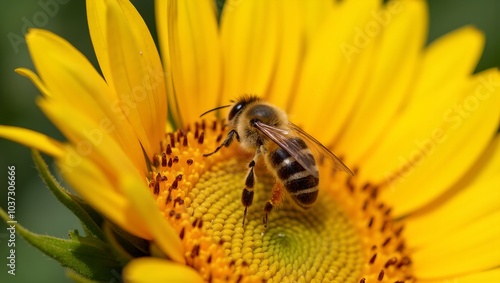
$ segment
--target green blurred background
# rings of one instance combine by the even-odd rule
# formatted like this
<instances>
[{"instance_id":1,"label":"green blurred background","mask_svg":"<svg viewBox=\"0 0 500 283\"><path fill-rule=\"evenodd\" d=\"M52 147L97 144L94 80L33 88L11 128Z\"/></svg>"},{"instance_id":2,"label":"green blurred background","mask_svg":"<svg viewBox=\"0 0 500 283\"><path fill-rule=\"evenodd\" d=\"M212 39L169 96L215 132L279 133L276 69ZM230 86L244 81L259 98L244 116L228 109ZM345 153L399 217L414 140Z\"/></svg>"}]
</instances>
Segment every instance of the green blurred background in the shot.
<instances>
[{"instance_id":1,"label":"green blurred background","mask_svg":"<svg viewBox=\"0 0 500 283\"><path fill-rule=\"evenodd\" d=\"M91 47L85 15L85 4L83 0L58 0L58 10L47 17L47 21L40 17L41 3L54 2L49 0L1 0L0 5L0 124L14 125L36 130L62 140L61 135L42 114L35 104L35 99L39 94L38 90L26 79L14 73L16 67L27 67L34 70L25 43L12 44L10 38L20 38L23 33L23 27L28 21L41 28L49 30L65 38L83 53L96 65L96 59ZM16 219L24 226L37 233L65 237L69 229L81 228L76 219L65 210L42 184L33 165L30 150L14 143L0 139L0 206L6 209L7 183L7 166L16 165ZM429 42L452 30L471 23L486 33L486 46L476 71L500 66L500 0L429 0L430 20ZM54 261L26 243L19 235L16 239L16 276L7 275L7 230L3 221L0 225L0 282L71 282L64 276L65 270ZM144 1L134 0L133 2L145 19L153 34L156 35L154 24L153 0ZM52 160L47 160L50 166Z\"/></svg>"}]
</instances>

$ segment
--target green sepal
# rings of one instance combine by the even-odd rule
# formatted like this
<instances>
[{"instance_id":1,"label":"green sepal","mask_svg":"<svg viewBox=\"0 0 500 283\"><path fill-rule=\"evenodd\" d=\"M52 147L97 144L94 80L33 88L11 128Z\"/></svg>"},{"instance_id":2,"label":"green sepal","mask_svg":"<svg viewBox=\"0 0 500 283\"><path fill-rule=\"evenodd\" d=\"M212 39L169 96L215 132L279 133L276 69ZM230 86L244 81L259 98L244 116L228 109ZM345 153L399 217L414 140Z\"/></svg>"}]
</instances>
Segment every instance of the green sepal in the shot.
<instances>
[{"instance_id":1,"label":"green sepal","mask_svg":"<svg viewBox=\"0 0 500 283\"><path fill-rule=\"evenodd\" d=\"M133 257L127 250L124 246L120 244L116 234L113 231L109 222L105 222L103 226L104 233L106 237L106 239L110 246L110 248L116 259L118 261L123 265L124 265L129 261L133 259Z\"/></svg>"},{"instance_id":2,"label":"green sepal","mask_svg":"<svg viewBox=\"0 0 500 283\"><path fill-rule=\"evenodd\" d=\"M118 272L120 271L112 270L111 272L113 276L110 280L104 281L98 281L89 279L81 275L70 269L67 269L66 274L66 276L72 280L73 281L79 283L116 283L123 282L122 275Z\"/></svg>"},{"instance_id":3,"label":"green sepal","mask_svg":"<svg viewBox=\"0 0 500 283\"><path fill-rule=\"evenodd\" d=\"M33 150L32 154L35 165L43 181L59 201L65 206L80 220L87 235L92 235L100 239L104 240L104 234L100 227L103 221L102 217L91 207L78 197L70 193L58 183L58 182L52 175L47 165L37 150Z\"/></svg>"},{"instance_id":4,"label":"green sepal","mask_svg":"<svg viewBox=\"0 0 500 283\"><path fill-rule=\"evenodd\" d=\"M106 243L94 237L89 236L85 237L81 237L76 230L69 233L69 239L62 239L45 235L36 234L29 231L17 223L13 224L9 221L8 225L14 225L17 233L21 235L24 239L45 254L59 262L62 266L70 268L82 276L91 280L100 281L108 281L114 277L113 270L120 275L122 266L115 259ZM6 222L10 220L6 212L0 208L0 215Z\"/></svg>"},{"instance_id":5,"label":"green sepal","mask_svg":"<svg viewBox=\"0 0 500 283\"><path fill-rule=\"evenodd\" d=\"M164 253L162 251L158 246L157 244L153 243L150 246L150 252L152 257L163 258L165 258L166 257Z\"/></svg>"},{"instance_id":6,"label":"green sepal","mask_svg":"<svg viewBox=\"0 0 500 283\"><path fill-rule=\"evenodd\" d=\"M144 239L132 235L124 230L120 227L111 222L107 222L112 231L116 241L116 243L126 249L128 253L134 257L138 257L149 256L149 250L150 242Z\"/></svg>"},{"instance_id":7,"label":"green sepal","mask_svg":"<svg viewBox=\"0 0 500 283\"><path fill-rule=\"evenodd\" d=\"M70 269L67 269L66 274L66 276L75 282L80 283L104 283L104 281L97 281L86 278L74 271Z\"/></svg>"}]
</instances>

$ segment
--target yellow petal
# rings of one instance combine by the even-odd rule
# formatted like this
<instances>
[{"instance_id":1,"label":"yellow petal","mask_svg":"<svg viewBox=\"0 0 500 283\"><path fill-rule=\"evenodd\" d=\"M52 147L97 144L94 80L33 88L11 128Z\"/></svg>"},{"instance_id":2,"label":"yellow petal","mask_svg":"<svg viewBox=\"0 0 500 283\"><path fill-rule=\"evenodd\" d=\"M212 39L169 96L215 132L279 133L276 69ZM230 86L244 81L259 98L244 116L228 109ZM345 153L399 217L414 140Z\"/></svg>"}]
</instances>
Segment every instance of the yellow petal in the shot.
<instances>
[{"instance_id":1,"label":"yellow petal","mask_svg":"<svg viewBox=\"0 0 500 283\"><path fill-rule=\"evenodd\" d=\"M47 97L51 97L52 95L45 85L37 75L32 71L28 69L24 68L18 68L14 70L16 71L15 72L31 80L31 81L40 91L43 95Z\"/></svg>"},{"instance_id":2,"label":"yellow petal","mask_svg":"<svg viewBox=\"0 0 500 283\"><path fill-rule=\"evenodd\" d=\"M131 29L145 65L149 67L146 72L142 71L141 75L145 85L144 89L154 94L152 97L148 96L149 107L153 120L157 121L158 126L162 128L162 124L167 118L167 105L165 93L165 83L163 77L164 75L161 66L161 62L152 39L145 23L132 5L127 1L118 1L128 26L123 28ZM98 1L91 0L86 1L87 17L91 37L94 49L101 69L108 84L113 90L115 83L112 73L121 67L115 68L111 65L110 58L110 53L115 46L109 46L108 29L107 3L104 1ZM162 133L153 130L151 139L156 142ZM128 107L134 108L136 105L127 100ZM133 97L137 100L143 100L140 94ZM140 84L134 86L141 88ZM136 89L136 95L140 89ZM117 105L117 100L113 102ZM141 70L136 71L141 73Z\"/></svg>"},{"instance_id":3,"label":"yellow petal","mask_svg":"<svg viewBox=\"0 0 500 283\"><path fill-rule=\"evenodd\" d=\"M166 123L166 104L164 75L160 60L153 41L144 22L135 9L127 0L112 0L107 3L107 32L109 61L112 68L111 78L107 78L108 82L112 78L114 87L119 99L118 106L132 126L144 149L149 157L160 150L159 142L164 134L163 130Z\"/></svg>"},{"instance_id":4,"label":"yellow petal","mask_svg":"<svg viewBox=\"0 0 500 283\"><path fill-rule=\"evenodd\" d=\"M135 164L131 163L124 152L114 145L112 139L104 137L100 145L84 152L78 142L76 147L70 147L67 154L59 161L61 174L86 201L124 229L134 234L157 243L164 253L177 262L183 263L184 259L179 238L177 234L160 213L146 185L146 179L143 172L137 169ZM85 126L85 121L76 123Z\"/></svg>"},{"instance_id":5,"label":"yellow petal","mask_svg":"<svg viewBox=\"0 0 500 283\"><path fill-rule=\"evenodd\" d=\"M340 123L345 122L340 117L350 113L351 109L358 97L359 93L344 94L337 91L351 77L347 76L355 66L360 66L355 62L351 62L352 58L346 55L343 48L344 44L351 44L356 38L356 31L358 26L365 26L370 17L369 12L377 9L380 1L366 1L362 7L355 1L346 1L339 4L335 9L331 9L323 24L318 30L307 50L299 78L296 95L293 100L290 110L290 119L312 133L320 141L328 143L326 131L331 135L332 131L340 129ZM328 124L318 127L318 121L328 121ZM337 109L333 114L331 109L324 105L331 105ZM315 111L318 109L324 109L324 111ZM338 117L338 112L343 112ZM370 62L366 62L363 66L365 66Z\"/></svg>"},{"instance_id":6,"label":"yellow petal","mask_svg":"<svg viewBox=\"0 0 500 283\"><path fill-rule=\"evenodd\" d=\"M149 109L145 110L152 113L152 124L147 126L151 127L148 133L153 143L158 143L165 133L161 130L166 126L168 108L166 96L165 73L162 67L162 63L155 43L151 35L147 26L141 16L129 0L119 0L120 7L123 11L126 18L130 25L135 40L139 42L139 48L141 48L141 58L146 68L146 72L141 74L144 81L143 85L148 93Z\"/></svg>"},{"instance_id":7,"label":"yellow petal","mask_svg":"<svg viewBox=\"0 0 500 283\"><path fill-rule=\"evenodd\" d=\"M162 215L152 196L145 185L145 181L128 175L123 175L119 185L124 189L126 198L130 201L135 211L141 217L143 224L147 226L154 239L154 241L167 256L172 260L178 263L185 263L184 255L182 245L179 236L173 228Z\"/></svg>"},{"instance_id":8,"label":"yellow petal","mask_svg":"<svg viewBox=\"0 0 500 283\"><path fill-rule=\"evenodd\" d=\"M106 87L103 80L93 68L86 58L66 41L58 36L48 31L36 29L31 29L26 38L27 43L32 59L42 81L52 96L58 99L75 102L75 98L78 98L78 107L85 110L89 117L99 117L100 113L99 109L91 98L89 92L105 93ZM85 87L93 87L89 89L85 89Z\"/></svg>"},{"instance_id":9,"label":"yellow petal","mask_svg":"<svg viewBox=\"0 0 500 283\"><path fill-rule=\"evenodd\" d=\"M62 175L66 178L78 193L89 203L95 207L124 229L149 240L154 240L158 245L169 257L178 262L184 261L179 238L174 230L161 215L146 185L147 181L145 174L146 168L144 164L138 166L129 159L125 152L123 152L109 136L104 135L98 143L85 143L82 132L88 127L92 128L92 122L72 113L72 123L62 125L62 131L72 132L75 146L59 161ZM56 111L61 108L51 103L41 103L40 106L51 116L60 114ZM98 185L100 181L104 185ZM98 194L93 190L99 190ZM128 225L137 227L126 227ZM118 206L117 211L114 206ZM132 222L127 224L127 220Z\"/></svg>"},{"instance_id":10,"label":"yellow petal","mask_svg":"<svg viewBox=\"0 0 500 283\"><path fill-rule=\"evenodd\" d=\"M300 1L301 7L301 13L302 15L300 20L303 21L303 25L305 37L304 42L306 43L311 42L315 35L317 31L322 25L326 19L336 3L336 2L328 0L319 0L317 1Z\"/></svg>"},{"instance_id":11,"label":"yellow petal","mask_svg":"<svg viewBox=\"0 0 500 283\"><path fill-rule=\"evenodd\" d=\"M107 218L128 232L136 236L146 239L151 240L152 236L143 221L136 212L136 210L127 198L117 190L116 185L111 183L109 176L114 176L105 172L89 159L83 158L75 148L68 147L64 156L58 160L59 172L72 187L84 200ZM146 187L143 191L147 191Z\"/></svg>"},{"instance_id":12,"label":"yellow petal","mask_svg":"<svg viewBox=\"0 0 500 283\"><path fill-rule=\"evenodd\" d=\"M470 183L479 180L483 180L491 178L495 178L496 179L500 178L500 135L497 134L494 140L491 144L485 151L482 155L482 157L477 161L475 166L471 170L468 175L464 176L463 182Z\"/></svg>"},{"instance_id":13,"label":"yellow petal","mask_svg":"<svg viewBox=\"0 0 500 283\"><path fill-rule=\"evenodd\" d=\"M383 142L379 143L363 161L363 172L369 178L377 180L381 179L401 166L400 156L407 157L420 144L429 138L438 137L440 132L440 126L443 122L445 112L457 102L458 93L462 91L462 85L471 71L471 65L477 61L476 57L480 54L484 38L476 29L464 28L436 41L426 50L421 68L415 84L415 90L402 114L395 119L393 126L387 129L382 138ZM460 52L447 52L453 48L460 49ZM434 80L438 72L440 79ZM421 110L425 108L425 115ZM446 79L440 76L447 75Z\"/></svg>"},{"instance_id":14,"label":"yellow petal","mask_svg":"<svg viewBox=\"0 0 500 283\"><path fill-rule=\"evenodd\" d=\"M110 123L102 123L107 120L97 121L83 113L74 110L74 105L67 105L65 102L40 99L36 102L44 113L58 128L72 144L76 147L83 157L91 159L100 164L107 164L110 160L114 160L113 154L119 153L127 156L138 172L145 174L146 168L146 163L144 159L144 155L140 155L141 149L136 138L132 135L129 136L128 145L135 145L128 148L124 148L118 144L117 139L114 138L112 134L116 127ZM103 171L108 172L109 168L103 165Z\"/></svg>"},{"instance_id":15,"label":"yellow petal","mask_svg":"<svg viewBox=\"0 0 500 283\"><path fill-rule=\"evenodd\" d=\"M489 70L476 75L463 88L457 83L458 89L452 87L449 91L455 92L446 93L448 99L444 96L435 99L434 103L440 105L439 110L428 113L423 117L413 117L420 120L421 128L413 128L415 132L401 138L402 142L398 146L394 145L392 154L379 159L379 166L384 166L384 162L398 162L402 169L396 175L390 176L386 175L391 182L388 189L383 191L381 196L391 204L395 204L394 213L400 215L408 213L426 204L447 190L454 183L470 168L490 142L497 129L500 116L500 88L500 73L496 70ZM421 185L424 179L426 184Z\"/></svg>"},{"instance_id":16,"label":"yellow petal","mask_svg":"<svg viewBox=\"0 0 500 283\"><path fill-rule=\"evenodd\" d=\"M278 49L276 61L276 66L273 75L272 82L266 96L266 100L285 110L289 104L293 101L294 83L299 73L299 67L301 56L304 51L302 43L304 32L304 23L302 19L303 8L309 6L305 3L295 0L282 0L278 3L281 8L281 12L278 16ZM314 3L322 1L306 2L309 3Z\"/></svg>"},{"instance_id":17,"label":"yellow petal","mask_svg":"<svg viewBox=\"0 0 500 283\"><path fill-rule=\"evenodd\" d=\"M364 82L363 95L344 125L345 129L335 144L335 150L346 156L347 162L352 161L359 162L362 157L373 148L378 146L388 126L393 123L412 89L415 75L418 68L421 50L425 44L427 28L427 8L424 1L390 1L383 9L375 12L371 11L369 20L363 25L367 44L374 44L375 51L370 68L368 80Z\"/></svg>"},{"instance_id":18,"label":"yellow petal","mask_svg":"<svg viewBox=\"0 0 500 283\"><path fill-rule=\"evenodd\" d=\"M497 267L500 260L500 227L500 210L494 213L476 221L470 225L463 227L454 233L440 239L415 251L412 257L414 271L417 278L428 279L457 276L474 272L478 272L492 268Z\"/></svg>"},{"instance_id":19,"label":"yellow petal","mask_svg":"<svg viewBox=\"0 0 500 283\"><path fill-rule=\"evenodd\" d=\"M225 74L222 101L223 103L242 95L247 94L253 94L261 96L265 95L269 87L276 60L279 34L278 23L279 15L281 8L276 1L256 0L258 1L240 1L233 5L226 5L222 12L221 19L221 41L224 58L223 66Z\"/></svg>"},{"instance_id":20,"label":"yellow petal","mask_svg":"<svg viewBox=\"0 0 500 283\"><path fill-rule=\"evenodd\" d=\"M16 127L0 125L0 137L22 144L28 147L36 149L54 157L57 158L61 157L64 153L63 145L59 142L43 134L30 130Z\"/></svg>"},{"instance_id":21,"label":"yellow petal","mask_svg":"<svg viewBox=\"0 0 500 283\"><path fill-rule=\"evenodd\" d=\"M87 20L89 27L90 35L95 53L101 70L104 76L107 80L108 85L113 89L113 82L110 78L111 78L112 69L110 65L109 59L107 34L106 5L106 1L96 0L87 0L86 5Z\"/></svg>"},{"instance_id":22,"label":"yellow petal","mask_svg":"<svg viewBox=\"0 0 500 283\"><path fill-rule=\"evenodd\" d=\"M449 201L436 207L433 211L429 212L422 216L411 217L405 220L406 230L408 234L408 245L414 247L423 247L436 241L454 234L475 221L498 210L500 206L500 190L495 188L500 188L500 178L495 179L487 179L470 185Z\"/></svg>"},{"instance_id":23,"label":"yellow petal","mask_svg":"<svg viewBox=\"0 0 500 283\"><path fill-rule=\"evenodd\" d=\"M452 234L479 219L497 211L500 206L500 190L495 189L500 187L500 137L497 136L494 143L483 153L481 158L476 162L476 166L467 174L451 189L452 195L439 198L428 206L423 211L409 217L405 218L405 230L409 236L407 240L409 246L414 247L420 247Z\"/></svg>"},{"instance_id":24,"label":"yellow petal","mask_svg":"<svg viewBox=\"0 0 500 283\"><path fill-rule=\"evenodd\" d=\"M122 150L110 136L104 135L91 139L87 139L86 132L94 129L95 125L90 120L75 113L72 113L71 122L56 124L63 133L70 133L66 135L71 142L72 153L69 160L66 155L64 161L71 162L66 165L70 167L77 166L83 160L89 160L99 167L104 174L110 178L114 183L113 189L122 194L121 188L118 184L116 175L123 171L140 176L142 180L146 180L146 174L147 170L144 160L141 164L137 164L130 159L126 152ZM58 121L62 120L62 116L68 115L59 105L43 101L38 104L51 119Z\"/></svg>"},{"instance_id":25,"label":"yellow petal","mask_svg":"<svg viewBox=\"0 0 500 283\"><path fill-rule=\"evenodd\" d=\"M466 26L449 33L436 40L429 45L425 51L422 63L421 71L418 79L419 83L414 85L416 94L413 103L423 103L428 102L427 98L433 93L436 88L442 87L443 83L451 83L456 80L460 80L472 74L482 53L484 46L485 38L483 33L477 29L471 26Z\"/></svg>"},{"instance_id":26,"label":"yellow petal","mask_svg":"<svg viewBox=\"0 0 500 283\"><path fill-rule=\"evenodd\" d=\"M415 147L415 143L420 143L422 137L432 137L434 129L439 135L439 126L446 111L456 103L456 97L461 88L459 84L471 73L471 65L477 61L477 54L480 53L484 38L477 30L470 28L463 28L433 43L425 53L424 59L415 86L415 92L411 94L411 100L403 113L397 118L394 126L387 131L376 148L376 150L372 150L370 155L365 157L363 169L368 176L375 179L379 179L384 175L401 165L399 158L386 158L390 156L397 156L393 154L402 146ZM446 52L457 46L467 46L459 52ZM446 71L440 66L452 66L453 71ZM435 78L439 73L439 81ZM382 164L380 160L386 160ZM441 76L447 75L446 79ZM406 143L401 141L407 139Z\"/></svg>"},{"instance_id":27,"label":"yellow petal","mask_svg":"<svg viewBox=\"0 0 500 283\"><path fill-rule=\"evenodd\" d=\"M156 25L158 32L158 37L163 64L165 73L167 97L169 108L169 114L173 119L174 124L171 128L182 128L183 124L178 102L177 104L173 83L172 70L170 55L169 38L169 21L173 21L175 14L174 9L170 9L172 2L171 0L155 0L155 11Z\"/></svg>"},{"instance_id":28,"label":"yellow petal","mask_svg":"<svg viewBox=\"0 0 500 283\"><path fill-rule=\"evenodd\" d=\"M150 257L148 258L139 258L132 261L126 266L123 272L123 280L128 283L155 282L189 283L200 283L205 282L195 270L185 265L182 265L165 260Z\"/></svg>"},{"instance_id":29,"label":"yellow petal","mask_svg":"<svg viewBox=\"0 0 500 283\"><path fill-rule=\"evenodd\" d=\"M496 268L491 270L480 272L465 275L461 276L454 276L450 278L435 280L426 280L421 282L428 283L485 283L500 282L500 268Z\"/></svg>"},{"instance_id":30,"label":"yellow petal","mask_svg":"<svg viewBox=\"0 0 500 283\"><path fill-rule=\"evenodd\" d=\"M68 42L58 36L47 31L34 29L27 35L27 42L33 59L43 81L31 71L19 68L18 72L32 80L45 96L47 103L59 104L60 109L54 110L59 118L52 117L53 124L60 125L66 123L73 123L72 119L67 119L73 115L81 115L94 122L94 127L85 129L87 139L98 139L103 135L111 135L138 165L143 161L143 154L137 139L130 139L134 134L133 130L127 120L123 117L115 96L88 60ZM72 137L72 132L64 132L67 137Z\"/></svg>"},{"instance_id":31,"label":"yellow petal","mask_svg":"<svg viewBox=\"0 0 500 283\"><path fill-rule=\"evenodd\" d=\"M220 91L222 63L215 6L213 1L207 0L200 1L171 1L168 28L169 58L171 62L173 81L175 88L176 101L181 108L182 120L185 126L193 123L204 111L217 106L220 102L218 98Z\"/></svg>"}]
</instances>

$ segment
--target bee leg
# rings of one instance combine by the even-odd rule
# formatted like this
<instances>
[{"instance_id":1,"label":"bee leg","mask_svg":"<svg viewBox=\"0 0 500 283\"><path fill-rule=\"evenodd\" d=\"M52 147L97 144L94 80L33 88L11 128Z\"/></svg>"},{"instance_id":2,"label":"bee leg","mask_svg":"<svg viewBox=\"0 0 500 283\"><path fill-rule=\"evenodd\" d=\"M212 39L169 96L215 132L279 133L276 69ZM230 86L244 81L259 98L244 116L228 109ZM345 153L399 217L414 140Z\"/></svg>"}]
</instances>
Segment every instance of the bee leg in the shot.
<instances>
[{"instance_id":1,"label":"bee leg","mask_svg":"<svg viewBox=\"0 0 500 283\"><path fill-rule=\"evenodd\" d=\"M223 147L229 147L232 142L234 137L236 137L236 139L239 143L240 139L238 133L234 129L230 131L223 142L212 152L207 154L203 154L203 157L207 157L215 153L221 149Z\"/></svg>"},{"instance_id":2,"label":"bee leg","mask_svg":"<svg viewBox=\"0 0 500 283\"><path fill-rule=\"evenodd\" d=\"M252 205L254 194L253 188L252 190L249 190L246 188L243 189L242 198L242 202L245 207L244 212L242 224L243 227L245 225L245 221L247 213L248 206Z\"/></svg>"},{"instance_id":3,"label":"bee leg","mask_svg":"<svg viewBox=\"0 0 500 283\"><path fill-rule=\"evenodd\" d=\"M276 182L273 188L271 198L266 204L264 208L265 215L263 218L263 223L265 228L267 228L268 220L268 215L272 210L275 207L280 206L283 201L284 195L284 189L280 182Z\"/></svg>"},{"instance_id":4,"label":"bee leg","mask_svg":"<svg viewBox=\"0 0 500 283\"><path fill-rule=\"evenodd\" d=\"M256 152L254 157L248 166L249 168L245 181L245 188L243 189L242 196L242 203L245 207L242 224L244 227L248 206L252 205L254 194L254 189L255 179L254 168L261 151L259 148Z\"/></svg>"},{"instance_id":5,"label":"bee leg","mask_svg":"<svg viewBox=\"0 0 500 283\"><path fill-rule=\"evenodd\" d=\"M272 205L271 201L268 201L265 206L264 209L265 214L263 218L263 219L264 228L267 228L268 220L268 213L270 213L271 212L273 208L273 203Z\"/></svg>"}]
</instances>

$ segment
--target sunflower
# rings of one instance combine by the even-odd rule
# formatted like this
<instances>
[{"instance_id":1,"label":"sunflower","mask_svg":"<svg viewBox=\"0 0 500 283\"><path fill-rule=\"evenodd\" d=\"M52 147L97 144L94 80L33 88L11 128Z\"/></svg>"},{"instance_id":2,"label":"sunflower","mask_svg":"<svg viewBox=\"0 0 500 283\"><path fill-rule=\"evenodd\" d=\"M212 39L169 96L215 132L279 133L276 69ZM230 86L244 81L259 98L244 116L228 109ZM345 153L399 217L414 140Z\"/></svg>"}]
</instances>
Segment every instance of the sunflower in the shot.
<instances>
[{"instance_id":1,"label":"sunflower","mask_svg":"<svg viewBox=\"0 0 500 283\"><path fill-rule=\"evenodd\" d=\"M44 30L32 29L25 37L38 74L24 68L16 71L30 79L43 93L36 103L67 138L63 143L35 131L1 125L0 135L55 157L60 174L80 196L70 195L57 184L35 151L35 160L45 180L84 224L85 236L72 231L69 241L58 239L58 245L76 245L87 252L64 249L58 252L20 226L17 231L38 247L75 271L72 278L105 281L118 269L126 282L500 282L500 177L500 140L496 133L500 116L500 73L495 68L472 75L485 39L475 27L463 27L426 46L427 18L426 2L414 0L392 1L227 1L219 20L213 1L157 1L156 9L162 60L142 18L127 0L87 0L87 13L91 37L102 75L79 52L61 37ZM254 94L284 110L291 120L332 150L355 172L354 176L333 172L326 166L320 166L320 195L312 210L298 210L288 201L270 213L267 229L262 222L263 210L275 181L263 164L257 165L254 203L249 207L245 226L241 195L252 154L244 153L236 142L207 157L221 143L229 131L223 118L227 109L199 118L201 113L245 94ZM68 253L79 255L73 260L65 260Z\"/></svg>"}]
</instances>

